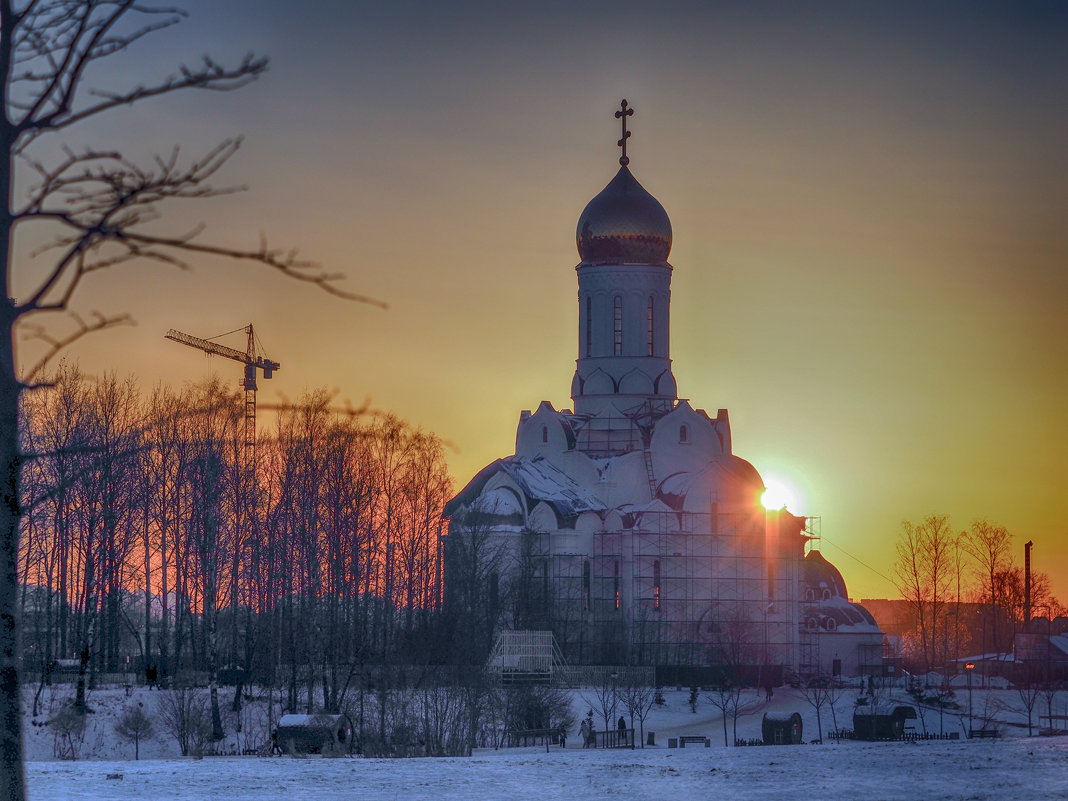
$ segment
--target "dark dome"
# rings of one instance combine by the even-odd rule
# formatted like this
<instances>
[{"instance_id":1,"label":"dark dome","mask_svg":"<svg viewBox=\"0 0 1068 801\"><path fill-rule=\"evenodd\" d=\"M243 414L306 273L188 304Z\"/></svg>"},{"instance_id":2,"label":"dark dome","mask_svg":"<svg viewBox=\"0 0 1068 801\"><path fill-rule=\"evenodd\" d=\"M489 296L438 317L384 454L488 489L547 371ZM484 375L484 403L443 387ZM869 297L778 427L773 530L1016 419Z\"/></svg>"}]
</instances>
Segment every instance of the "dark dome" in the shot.
<instances>
[{"instance_id":1,"label":"dark dome","mask_svg":"<svg viewBox=\"0 0 1068 801\"><path fill-rule=\"evenodd\" d=\"M638 183L626 166L622 166L611 182L587 204L580 217L577 230L577 246L583 263L598 264L658 264L666 262L671 248L672 236L670 220L662 205Z\"/></svg>"},{"instance_id":2,"label":"dark dome","mask_svg":"<svg viewBox=\"0 0 1068 801\"><path fill-rule=\"evenodd\" d=\"M814 589L826 588L831 590L833 596L848 598L845 582L839 570L825 558L820 551L812 550L805 557L802 567L802 580Z\"/></svg>"}]
</instances>

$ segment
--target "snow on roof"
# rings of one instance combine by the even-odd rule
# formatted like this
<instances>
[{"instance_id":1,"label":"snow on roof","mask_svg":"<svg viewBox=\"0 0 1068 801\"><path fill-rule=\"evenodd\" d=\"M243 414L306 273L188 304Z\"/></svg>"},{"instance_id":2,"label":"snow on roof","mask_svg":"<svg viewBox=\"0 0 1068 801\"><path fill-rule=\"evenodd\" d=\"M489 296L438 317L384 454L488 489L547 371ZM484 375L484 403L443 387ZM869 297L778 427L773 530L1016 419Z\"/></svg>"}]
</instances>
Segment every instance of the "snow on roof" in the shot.
<instances>
[{"instance_id":1,"label":"snow on roof","mask_svg":"<svg viewBox=\"0 0 1068 801\"><path fill-rule=\"evenodd\" d=\"M857 704L854 709L854 714L860 716L884 716L889 717L900 716L907 719L915 719L917 716L914 706L905 705L892 702L881 702L874 704Z\"/></svg>"},{"instance_id":2,"label":"snow on roof","mask_svg":"<svg viewBox=\"0 0 1068 801\"><path fill-rule=\"evenodd\" d=\"M528 457L510 456L495 461L478 473L464 488L461 492L446 504L444 511L445 517L455 514L462 504L470 504L480 495L490 478L498 472L504 472L532 502L543 501L552 505L560 515L573 515L588 511L603 512L608 508L591 492L580 485L542 456Z\"/></svg>"},{"instance_id":3,"label":"snow on roof","mask_svg":"<svg viewBox=\"0 0 1068 801\"><path fill-rule=\"evenodd\" d=\"M868 611L861 606L839 596L833 596L830 598L821 600L818 607L819 613L834 618L836 625L836 630L843 631L881 633L880 628Z\"/></svg>"},{"instance_id":4,"label":"snow on roof","mask_svg":"<svg viewBox=\"0 0 1068 801\"><path fill-rule=\"evenodd\" d=\"M499 461L500 468L515 481L529 498L549 503L562 514L576 514L586 511L604 511L608 508L595 496L542 456L531 458L511 457Z\"/></svg>"},{"instance_id":5,"label":"snow on roof","mask_svg":"<svg viewBox=\"0 0 1068 801\"><path fill-rule=\"evenodd\" d=\"M1068 633L1063 633L1061 634L1050 636L1050 642L1052 646L1063 654L1068 655Z\"/></svg>"}]
</instances>

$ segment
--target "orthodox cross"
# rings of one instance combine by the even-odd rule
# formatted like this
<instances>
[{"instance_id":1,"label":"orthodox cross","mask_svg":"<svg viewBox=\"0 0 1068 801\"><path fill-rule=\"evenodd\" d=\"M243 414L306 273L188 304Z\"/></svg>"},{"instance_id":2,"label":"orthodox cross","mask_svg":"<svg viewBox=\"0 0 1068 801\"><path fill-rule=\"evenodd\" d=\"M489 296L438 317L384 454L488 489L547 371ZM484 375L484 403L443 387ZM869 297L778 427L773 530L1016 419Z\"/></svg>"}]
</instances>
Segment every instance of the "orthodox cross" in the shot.
<instances>
[{"instance_id":1,"label":"orthodox cross","mask_svg":"<svg viewBox=\"0 0 1068 801\"><path fill-rule=\"evenodd\" d=\"M629 107L626 98L621 101L621 108L615 112L615 117L621 120L622 132L622 138L617 142L617 146L622 147L622 154L618 162L624 166L629 165L629 159L626 153L626 141L631 136L631 132L627 130L627 117L634 115L634 109Z\"/></svg>"}]
</instances>

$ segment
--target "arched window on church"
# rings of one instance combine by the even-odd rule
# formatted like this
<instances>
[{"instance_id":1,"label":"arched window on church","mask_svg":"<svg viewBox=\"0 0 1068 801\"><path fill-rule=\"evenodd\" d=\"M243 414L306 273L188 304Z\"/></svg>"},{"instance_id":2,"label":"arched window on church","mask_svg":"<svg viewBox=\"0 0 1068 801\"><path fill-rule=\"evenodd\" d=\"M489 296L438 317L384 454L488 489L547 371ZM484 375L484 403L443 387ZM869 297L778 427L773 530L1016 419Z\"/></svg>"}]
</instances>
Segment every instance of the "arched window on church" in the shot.
<instances>
[{"instance_id":1,"label":"arched window on church","mask_svg":"<svg viewBox=\"0 0 1068 801\"><path fill-rule=\"evenodd\" d=\"M623 329L623 316L622 297L617 294L614 298L614 329L613 352L615 356L622 356Z\"/></svg>"},{"instance_id":2,"label":"arched window on church","mask_svg":"<svg viewBox=\"0 0 1068 801\"><path fill-rule=\"evenodd\" d=\"M832 632L836 630L836 620L831 617L826 617L823 622L824 629L829 632Z\"/></svg>"},{"instance_id":3,"label":"arched window on church","mask_svg":"<svg viewBox=\"0 0 1068 801\"><path fill-rule=\"evenodd\" d=\"M661 569L659 560L654 560L653 565L653 608L658 611L661 607Z\"/></svg>"},{"instance_id":4,"label":"arched window on church","mask_svg":"<svg viewBox=\"0 0 1068 801\"><path fill-rule=\"evenodd\" d=\"M590 358L592 345L592 298L587 294L585 306L585 356Z\"/></svg>"},{"instance_id":5,"label":"arched window on church","mask_svg":"<svg viewBox=\"0 0 1068 801\"><path fill-rule=\"evenodd\" d=\"M591 579L591 570L589 560L584 560L583 565L583 583L582 587L583 607L586 611L590 609Z\"/></svg>"},{"instance_id":6,"label":"arched window on church","mask_svg":"<svg viewBox=\"0 0 1068 801\"><path fill-rule=\"evenodd\" d=\"M688 443L688 430L686 425L681 425L679 429L679 443Z\"/></svg>"},{"instance_id":7,"label":"arched window on church","mask_svg":"<svg viewBox=\"0 0 1068 801\"><path fill-rule=\"evenodd\" d=\"M812 588L806 588L804 595L805 601L809 602L813 602L815 600L815 596L814 592Z\"/></svg>"},{"instance_id":8,"label":"arched window on church","mask_svg":"<svg viewBox=\"0 0 1068 801\"><path fill-rule=\"evenodd\" d=\"M825 588L823 590L822 596L823 600L830 600L831 598L831 592L829 589Z\"/></svg>"},{"instance_id":9,"label":"arched window on church","mask_svg":"<svg viewBox=\"0 0 1068 801\"><path fill-rule=\"evenodd\" d=\"M548 443L548 433L547 426L543 426L541 433L541 439L542 443Z\"/></svg>"},{"instance_id":10,"label":"arched window on church","mask_svg":"<svg viewBox=\"0 0 1068 801\"><path fill-rule=\"evenodd\" d=\"M647 356L654 356L654 299L651 295L648 299L647 314Z\"/></svg>"},{"instance_id":11,"label":"arched window on church","mask_svg":"<svg viewBox=\"0 0 1068 801\"><path fill-rule=\"evenodd\" d=\"M617 610L621 609L620 573L619 560L614 560L614 597L615 609Z\"/></svg>"}]
</instances>

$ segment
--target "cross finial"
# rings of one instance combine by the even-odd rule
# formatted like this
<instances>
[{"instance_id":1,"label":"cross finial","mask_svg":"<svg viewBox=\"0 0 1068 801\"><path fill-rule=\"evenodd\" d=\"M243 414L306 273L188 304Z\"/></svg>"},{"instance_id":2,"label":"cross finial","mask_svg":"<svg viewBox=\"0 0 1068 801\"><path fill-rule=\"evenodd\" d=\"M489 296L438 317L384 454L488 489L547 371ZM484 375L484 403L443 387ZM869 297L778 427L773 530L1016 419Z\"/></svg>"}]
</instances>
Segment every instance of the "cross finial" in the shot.
<instances>
[{"instance_id":1,"label":"cross finial","mask_svg":"<svg viewBox=\"0 0 1068 801\"><path fill-rule=\"evenodd\" d=\"M621 120L622 132L622 138L617 142L617 146L622 147L622 154L618 162L624 166L629 165L629 159L626 152L626 145L627 139L631 136L631 132L627 130L627 117L634 115L634 109L629 107L626 99L622 99L620 110L615 111L615 117Z\"/></svg>"}]
</instances>

